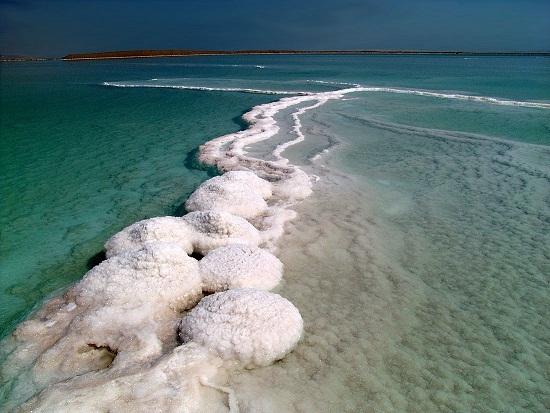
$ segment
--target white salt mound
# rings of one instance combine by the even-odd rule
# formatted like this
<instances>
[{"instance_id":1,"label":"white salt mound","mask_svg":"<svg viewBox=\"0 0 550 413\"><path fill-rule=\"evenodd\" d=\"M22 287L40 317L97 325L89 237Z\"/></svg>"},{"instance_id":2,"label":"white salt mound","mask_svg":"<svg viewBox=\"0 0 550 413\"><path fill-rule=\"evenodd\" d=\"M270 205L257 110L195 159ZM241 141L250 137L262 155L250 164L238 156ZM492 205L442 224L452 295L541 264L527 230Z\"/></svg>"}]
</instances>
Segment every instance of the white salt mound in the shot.
<instances>
[{"instance_id":1,"label":"white salt mound","mask_svg":"<svg viewBox=\"0 0 550 413\"><path fill-rule=\"evenodd\" d=\"M70 289L67 295L74 296L73 300L79 305L90 307L109 306L123 306L126 311L146 305L154 307L155 311L167 308L178 311L195 303L202 291L198 263L196 259L189 257L185 251L177 245L164 242L146 243L141 249L127 252L104 261L89 271L80 282Z\"/></svg>"},{"instance_id":2,"label":"white salt mound","mask_svg":"<svg viewBox=\"0 0 550 413\"><path fill-rule=\"evenodd\" d=\"M264 199L269 199L272 195L272 184L266 180L259 177L254 173L249 171L228 171L222 175L213 178L205 182L227 183L244 185Z\"/></svg>"},{"instance_id":3,"label":"white salt mound","mask_svg":"<svg viewBox=\"0 0 550 413\"><path fill-rule=\"evenodd\" d=\"M193 250L187 224L178 217L165 216L167 217L157 217L139 221L127 227L110 238L104 246L107 258L109 258L127 251L138 249L147 243L159 241L173 243L178 245L190 255Z\"/></svg>"},{"instance_id":4,"label":"white salt mound","mask_svg":"<svg viewBox=\"0 0 550 413\"><path fill-rule=\"evenodd\" d=\"M108 259L88 272L85 277L65 294L65 299L75 303L74 317L66 330L62 331L56 342L39 356L35 365L36 379L44 384L107 367L112 363L114 369L151 361L162 355L163 343L172 339L174 326L177 322L180 312L193 306L202 296L202 284L197 260L190 257L177 245L165 243L148 243L142 249L128 252Z\"/></svg>"},{"instance_id":5,"label":"white salt mound","mask_svg":"<svg viewBox=\"0 0 550 413\"><path fill-rule=\"evenodd\" d=\"M234 288L254 288L262 290L270 290L276 287L281 281L284 266L280 260L272 254L257 247L241 244L234 244L215 249L204 257L199 263L204 292L219 292Z\"/></svg>"},{"instance_id":6,"label":"white salt mound","mask_svg":"<svg viewBox=\"0 0 550 413\"><path fill-rule=\"evenodd\" d=\"M179 328L179 337L185 343L191 341L213 350L225 360L237 360L247 368L270 365L277 360L281 359L295 347L303 334L303 322L298 310L292 303L277 294L249 288L237 288L207 296L182 319Z\"/></svg>"},{"instance_id":7,"label":"white salt mound","mask_svg":"<svg viewBox=\"0 0 550 413\"><path fill-rule=\"evenodd\" d=\"M233 182L220 182L220 180L212 182L215 178L205 182L191 195L185 204L187 212L211 210L218 211L223 211L248 219L254 218L265 212L268 208L266 201L257 193L244 184Z\"/></svg>"},{"instance_id":8,"label":"white salt mound","mask_svg":"<svg viewBox=\"0 0 550 413\"><path fill-rule=\"evenodd\" d=\"M263 213L268 209L268 204L264 201L272 196L272 192L271 183L259 177L252 172L246 171L229 171L222 175L210 179L201 184L194 193L190 196L185 205L188 212L211 210L228 212L246 219L254 218Z\"/></svg>"},{"instance_id":9,"label":"white salt mound","mask_svg":"<svg viewBox=\"0 0 550 413\"><path fill-rule=\"evenodd\" d=\"M204 255L214 249L228 244L243 243L254 245L259 245L261 241L259 231L244 218L223 211L196 211L181 217L159 217L143 220L129 226L113 236L107 242L104 247L108 258L141 248L148 243L155 242L163 242L175 244L190 255L194 252Z\"/></svg>"},{"instance_id":10,"label":"white salt mound","mask_svg":"<svg viewBox=\"0 0 550 413\"><path fill-rule=\"evenodd\" d=\"M191 239L194 251L200 254L205 255L209 252L219 247L231 244L248 244L257 246L261 241L260 233L256 228L243 218L231 214L226 212L212 211L197 211L188 214L181 218L186 223L192 228Z\"/></svg>"}]
</instances>

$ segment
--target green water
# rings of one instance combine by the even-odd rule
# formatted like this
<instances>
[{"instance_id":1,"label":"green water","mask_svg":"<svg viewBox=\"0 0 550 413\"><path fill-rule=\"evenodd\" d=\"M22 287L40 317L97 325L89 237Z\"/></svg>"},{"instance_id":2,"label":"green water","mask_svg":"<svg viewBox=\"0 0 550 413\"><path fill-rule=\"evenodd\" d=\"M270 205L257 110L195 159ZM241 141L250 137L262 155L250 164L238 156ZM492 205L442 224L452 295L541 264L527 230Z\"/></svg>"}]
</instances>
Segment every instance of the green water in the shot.
<instances>
[{"instance_id":1,"label":"green water","mask_svg":"<svg viewBox=\"0 0 550 413\"><path fill-rule=\"evenodd\" d=\"M136 220L154 216L182 213L181 206L191 192L209 176L207 171L193 169L191 152L207 140L242 127L239 116L253 105L276 99L272 96L189 91L127 89L123 90L100 86L102 81L131 75L135 68L131 62L114 64L99 62L70 63L62 62L2 64L1 123L2 148L0 154L1 195L0 330L4 336L38 302L48 294L81 278L108 237ZM139 76L153 75L144 66L139 68Z\"/></svg>"}]
</instances>

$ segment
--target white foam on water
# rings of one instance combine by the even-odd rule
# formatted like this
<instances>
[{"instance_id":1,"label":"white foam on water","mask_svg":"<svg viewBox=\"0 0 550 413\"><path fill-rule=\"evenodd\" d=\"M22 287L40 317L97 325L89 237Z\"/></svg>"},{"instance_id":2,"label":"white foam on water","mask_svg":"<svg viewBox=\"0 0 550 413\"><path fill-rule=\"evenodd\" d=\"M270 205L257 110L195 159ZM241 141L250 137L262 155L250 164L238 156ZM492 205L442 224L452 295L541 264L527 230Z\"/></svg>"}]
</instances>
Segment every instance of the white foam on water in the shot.
<instances>
[{"instance_id":1,"label":"white foam on water","mask_svg":"<svg viewBox=\"0 0 550 413\"><path fill-rule=\"evenodd\" d=\"M170 85L154 84L132 83L108 82L104 82L102 86L107 86L125 88L158 88L181 89L191 90L208 91L235 92L280 95L304 95L311 94L311 92L279 90L272 90L248 88L226 87L191 86L181 85ZM151 79L155 81L159 79Z\"/></svg>"},{"instance_id":2,"label":"white foam on water","mask_svg":"<svg viewBox=\"0 0 550 413\"><path fill-rule=\"evenodd\" d=\"M432 97L447 99L467 100L472 101L481 102L499 105L529 107L535 108L550 109L550 103L534 102L521 101L500 99L491 97L450 93L442 93L429 91L381 87L359 87L357 91L374 92L383 92L403 94L409 94L421 96Z\"/></svg>"},{"instance_id":3,"label":"white foam on water","mask_svg":"<svg viewBox=\"0 0 550 413\"><path fill-rule=\"evenodd\" d=\"M341 86L348 86L344 88L336 91L345 94L355 92L382 92L402 94L408 94L446 99L466 100L494 104L498 105L528 107L546 109L550 109L550 103L509 100L485 96L471 95L456 93L444 93L431 91L400 88L384 87L367 87L359 84L340 82L332 82L316 80L307 80L307 82L326 85ZM153 84L134 82L103 82L103 86L124 87L144 87L163 88L186 89L193 90L216 91L239 92L284 95L313 95L318 96L323 94L324 92L317 93L313 92L246 88L230 88L189 85L165 84ZM159 79L151 79L156 82Z\"/></svg>"}]
</instances>

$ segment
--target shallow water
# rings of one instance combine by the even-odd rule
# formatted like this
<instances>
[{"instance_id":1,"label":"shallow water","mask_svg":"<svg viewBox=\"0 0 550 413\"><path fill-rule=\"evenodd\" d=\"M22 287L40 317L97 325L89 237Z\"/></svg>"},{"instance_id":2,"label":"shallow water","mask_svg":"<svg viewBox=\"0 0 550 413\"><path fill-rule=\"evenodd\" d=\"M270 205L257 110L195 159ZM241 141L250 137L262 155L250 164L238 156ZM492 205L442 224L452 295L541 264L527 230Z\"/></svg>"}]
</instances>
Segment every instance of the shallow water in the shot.
<instances>
[{"instance_id":1,"label":"shallow water","mask_svg":"<svg viewBox=\"0 0 550 413\"><path fill-rule=\"evenodd\" d=\"M422 129L413 131L408 127L349 117L347 109L343 114L337 102L329 102L315 114L315 121L304 121L310 134L328 135L343 142L342 149L324 163L347 173L348 177L324 178L336 180L314 192L314 198L305 202L288 248L283 251L289 283L296 283L309 297L295 300L310 305L299 309L314 319L309 341L321 345L300 349L292 357L304 357L316 367L307 375L331 402L318 406L319 398L301 398L299 411L308 411L307 402L314 411L520 411L544 411L547 392L546 366L549 360L547 341L549 326L544 314L548 311L548 179L549 148ZM328 389L324 381L348 384ZM314 169L323 182L323 170ZM314 282L302 274L315 274ZM295 287L287 284L290 297Z\"/></svg>"},{"instance_id":2,"label":"shallow water","mask_svg":"<svg viewBox=\"0 0 550 413\"><path fill-rule=\"evenodd\" d=\"M270 96L209 93L190 91L165 91L134 89L119 90L100 86L105 78L132 74L132 63L115 64L87 62L73 66L69 63L54 62L39 64L2 64L2 132L1 171L3 179L1 203L2 214L1 257L0 331L6 336L29 309L48 294L77 280L89 269L88 261L101 251L105 240L117 231L135 221L153 216L177 214L187 197L210 173L196 169L193 152L201 144L212 138L241 127L240 115L250 107L276 98Z\"/></svg>"},{"instance_id":3,"label":"shallow water","mask_svg":"<svg viewBox=\"0 0 550 413\"><path fill-rule=\"evenodd\" d=\"M247 87L259 91L294 91L300 84L305 92L328 90L326 85L312 89L313 80L332 82L329 91L354 85L415 89L415 94L377 90L351 91L314 108L315 97L275 114L279 133L269 141L246 145L249 156L276 160L275 147L302 134L306 139L281 153L315 180L312 195L293 207L300 215L287 226L277 254L285 265L285 281L278 291L298 307L306 325L303 340L293 352L271 366L248 370L228 370L218 383L231 389L241 411L330 412L391 411L545 411L548 394L548 299L550 196L548 100L548 59L484 58L476 60L448 57L318 56L308 61L301 57L241 57L202 59L194 66L177 59L143 65L211 70L212 81L197 71L186 77L185 87L222 89L226 92L166 90L166 86L182 87L176 76L166 77L161 90L134 88L101 88L113 96L137 93L143 100L158 96L158 109L177 106L178 96L185 96L187 104L212 93L228 115L231 105L274 100L274 96L226 91L248 85L240 76L253 76ZM168 202L165 193L185 194L168 173L161 186L147 174L137 179L146 184L134 205L141 205L151 192L159 196L158 205ZM134 169L128 169L125 180L158 168L179 146L151 145L153 160L145 156ZM228 411L228 403L222 393L203 389L204 408L210 411ZM140 78L125 74L126 82L135 85L160 77L147 72ZM486 100L456 99L456 93ZM299 134L294 128L299 107ZM195 120L179 120L189 127ZM211 100L196 109L210 108Z\"/></svg>"}]
</instances>

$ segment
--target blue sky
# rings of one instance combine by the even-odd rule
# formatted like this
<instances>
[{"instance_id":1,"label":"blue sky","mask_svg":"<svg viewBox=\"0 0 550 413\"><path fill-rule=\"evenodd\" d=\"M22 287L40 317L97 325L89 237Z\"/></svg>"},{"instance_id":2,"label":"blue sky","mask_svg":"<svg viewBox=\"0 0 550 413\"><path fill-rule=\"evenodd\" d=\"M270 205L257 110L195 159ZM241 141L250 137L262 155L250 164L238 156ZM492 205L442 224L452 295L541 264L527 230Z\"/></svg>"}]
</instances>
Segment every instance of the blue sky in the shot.
<instances>
[{"instance_id":1,"label":"blue sky","mask_svg":"<svg viewBox=\"0 0 550 413\"><path fill-rule=\"evenodd\" d=\"M257 49L300 49L305 50L340 49L352 50L363 49L456 50L487 51L550 51L550 0L276 0L52 0L0 0L0 53L34 56L57 57L70 53L138 49L199 49L222 50Z\"/></svg>"}]
</instances>

